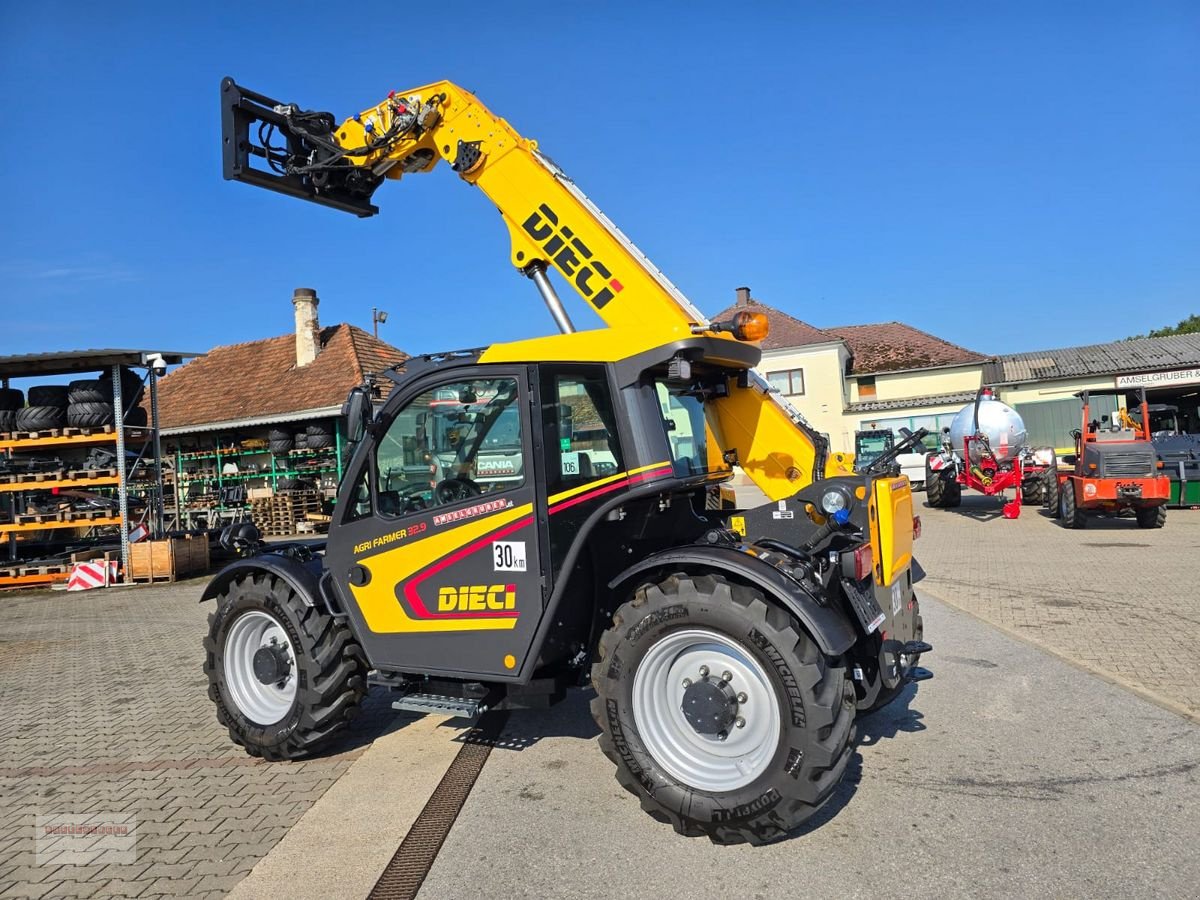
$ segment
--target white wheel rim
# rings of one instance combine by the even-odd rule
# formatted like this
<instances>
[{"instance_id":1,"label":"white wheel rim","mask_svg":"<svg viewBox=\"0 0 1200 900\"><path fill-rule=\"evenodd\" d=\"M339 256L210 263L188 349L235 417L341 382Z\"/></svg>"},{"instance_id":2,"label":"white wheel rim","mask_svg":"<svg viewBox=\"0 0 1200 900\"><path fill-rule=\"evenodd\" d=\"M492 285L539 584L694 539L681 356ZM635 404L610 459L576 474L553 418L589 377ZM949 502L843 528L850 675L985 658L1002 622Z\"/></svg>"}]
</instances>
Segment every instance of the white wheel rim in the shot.
<instances>
[{"instance_id":1,"label":"white wheel rim","mask_svg":"<svg viewBox=\"0 0 1200 900\"><path fill-rule=\"evenodd\" d=\"M226 638L223 655L226 686L233 702L245 717L258 725L272 725L283 719L291 709L297 693L296 659L289 638L281 625L274 617L263 611L251 610L240 615L231 626ZM254 655L262 648L276 647L288 661L287 675L278 682L264 684L254 672Z\"/></svg>"},{"instance_id":2,"label":"white wheel rim","mask_svg":"<svg viewBox=\"0 0 1200 900\"><path fill-rule=\"evenodd\" d=\"M715 792L733 791L752 783L767 769L778 747L781 733L780 704L765 669L737 641L709 629L687 629L669 634L650 647L635 671L632 699L634 720L639 737L654 760L677 781L697 789ZM725 738L699 733L683 715L685 679L694 682L701 678L702 667L707 667L710 679L720 679L726 672L732 676L728 686L747 698L737 703L737 717L745 724L729 726Z\"/></svg>"}]
</instances>

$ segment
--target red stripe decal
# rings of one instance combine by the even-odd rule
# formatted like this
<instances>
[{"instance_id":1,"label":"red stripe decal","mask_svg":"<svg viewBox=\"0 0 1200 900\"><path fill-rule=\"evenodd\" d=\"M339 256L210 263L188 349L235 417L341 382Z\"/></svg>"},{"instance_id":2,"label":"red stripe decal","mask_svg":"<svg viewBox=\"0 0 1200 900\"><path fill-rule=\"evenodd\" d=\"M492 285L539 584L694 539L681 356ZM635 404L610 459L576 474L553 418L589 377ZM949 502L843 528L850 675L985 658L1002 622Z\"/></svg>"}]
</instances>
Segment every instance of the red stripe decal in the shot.
<instances>
[{"instance_id":1,"label":"red stripe decal","mask_svg":"<svg viewBox=\"0 0 1200 900\"><path fill-rule=\"evenodd\" d=\"M528 516L497 531L488 534L462 549L444 558L407 582L404 589L404 593L414 612L427 619L469 619L486 617L507 618L515 618L518 614L513 611L478 611L467 614L431 612L426 607L423 601L416 593L417 586L433 575L490 543L531 524L534 520L534 516Z\"/></svg>"},{"instance_id":2,"label":"red stripe decal","mask_svg":"<svg viewBox=\"0 0 1200 900\"><path fill-rule=\"evenodd\" d=\"M586 501L624 487L641 482L673 470L669 464L656 469L634 475L569 499L550 507L549 512L552 515Z\"/></svg>"}]
</instances>

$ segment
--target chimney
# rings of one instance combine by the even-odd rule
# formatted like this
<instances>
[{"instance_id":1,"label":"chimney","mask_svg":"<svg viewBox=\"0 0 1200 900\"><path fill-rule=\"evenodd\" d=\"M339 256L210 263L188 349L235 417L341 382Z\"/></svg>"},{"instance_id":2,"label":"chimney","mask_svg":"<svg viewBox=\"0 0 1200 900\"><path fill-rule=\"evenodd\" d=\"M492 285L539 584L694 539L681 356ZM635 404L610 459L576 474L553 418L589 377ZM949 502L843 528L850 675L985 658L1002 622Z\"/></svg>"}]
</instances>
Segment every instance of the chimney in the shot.
<instances>
[{"instance_id":1,"label":"chimney","mask_svg":"<svg viewBox=\"0 0 1200 900\"><path fill-rule=\"evenodd\" d=\"M320 349L320 329L317 310L319 300L314 289L306 288L296 288L292 298L295 314L296 366L302 367L314 361Z\"/></svg>"},{"instance_id":2,"label":"chimney","mask_svg":"<svg viewBox=\"0 0 1200 900\"><path fill-rule=\"evenodd\" d=\"M748 287L738 287L736 290L736 299L735 306L741 307L743 306L747 306L751 303L750 288Z\"/></svg>"}]
</instances>

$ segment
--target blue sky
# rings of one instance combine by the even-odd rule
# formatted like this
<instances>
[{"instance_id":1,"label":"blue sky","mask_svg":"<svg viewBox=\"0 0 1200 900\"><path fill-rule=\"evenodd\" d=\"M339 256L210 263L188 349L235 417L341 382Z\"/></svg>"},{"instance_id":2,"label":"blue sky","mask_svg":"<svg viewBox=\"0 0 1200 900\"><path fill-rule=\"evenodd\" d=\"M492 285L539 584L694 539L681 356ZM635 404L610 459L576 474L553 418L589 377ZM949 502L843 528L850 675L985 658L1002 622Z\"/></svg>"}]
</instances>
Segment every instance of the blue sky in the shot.
<instances>
[{"instance_id":1,"label":"blue sky","mask_svg":"<svg viewBox=\"0 0 1200 900\"><path fill-rule=\"evenodd\" d=\"M324 325L349 320L369 329L372 305L391 313L380 335L414 353L549 333L554 327L531 286L509 267L505 231L486 199L445 170L383 186L375 197L384 212L368 221L220 179L218 89L222 75L282 100L347 116L399 89L445 77L463 84L548 152L702 309L715 313L746 283L759 298L818 326L900 319L976 350L998 353L1115 339L1200 312L1200 115L1200 7L1193 3L698 3L272 4L166 4L0 3L0 98L9 137L0 238L0 354L116 345L196 350L290 331L292 288L316 287Z\"/></svg>"}]
</instances>

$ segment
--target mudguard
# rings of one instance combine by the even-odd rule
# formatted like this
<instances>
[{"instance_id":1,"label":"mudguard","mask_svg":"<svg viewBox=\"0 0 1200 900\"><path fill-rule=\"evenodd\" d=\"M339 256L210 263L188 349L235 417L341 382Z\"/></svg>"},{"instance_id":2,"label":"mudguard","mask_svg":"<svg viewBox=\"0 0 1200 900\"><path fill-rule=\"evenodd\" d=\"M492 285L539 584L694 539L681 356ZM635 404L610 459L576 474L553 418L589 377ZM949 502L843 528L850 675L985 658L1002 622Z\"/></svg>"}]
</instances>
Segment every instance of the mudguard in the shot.
<instances>
[{"instance_id":1,"label":"mudguard","mask_svg":"<svg viewBox=\"0 0 1200 900\"><path fill-rule=\"evenodd\" d=\"M625 570L608 583L610 588L619 592L630 587L637 576L656 569L669 570L673 567L702 567L715 572L726 572L753 584L794 615L814 639L825 655L838 656L850 649L858 639L853 626L835 605L824 606L798 584L770 565L749 554L730 547L698 545L664 551L649 557Z\"/></svg>"},{"instance_id":2,"label":"mudguard","mask_svg":"<svg viewBox=\"0 0 1200 900\"><path fill-rule=\"evenodd\" d=\"M261 571L268 572L286 581L308 607L316 606L320 599L319 580L322 570L320 559L314 558L306 562L302 562L292 557L278 554L267 553L237 560L218 572L210 582L201 597L199 602L205 602L221 594L228 585L241 575Z\"/></svg>"}]
</instances>

